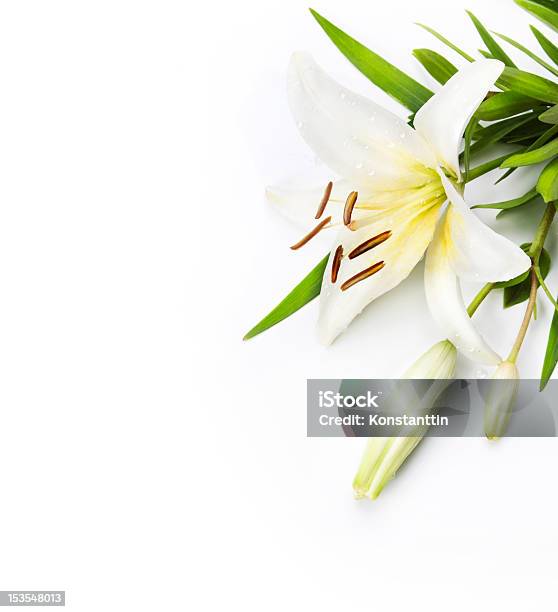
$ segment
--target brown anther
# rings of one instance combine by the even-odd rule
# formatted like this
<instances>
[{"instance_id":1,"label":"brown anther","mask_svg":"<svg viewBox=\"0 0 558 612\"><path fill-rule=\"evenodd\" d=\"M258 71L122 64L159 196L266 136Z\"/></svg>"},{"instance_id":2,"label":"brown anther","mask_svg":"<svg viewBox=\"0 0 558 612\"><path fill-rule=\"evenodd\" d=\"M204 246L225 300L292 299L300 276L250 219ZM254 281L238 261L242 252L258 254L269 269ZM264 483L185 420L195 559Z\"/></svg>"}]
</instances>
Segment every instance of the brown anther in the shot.
<instances>
[{"instance_id":1,"label":"brown anther","mask_svg":"<svg viewBox=\"0 0 558 612\"><path fill-rule=\"evenodd\" d=\"M349 259L353 260L354 259L378 246L387 240L391 237L392 233L391 231L386 231L366 241L354 249L349 255Z\"/></svg>"},{"instance_id":2,"label":"brown anther","mask_svg":"<svg viewBox=\"0 0 558 612\"><path fill-rule=\"evenodd\" d=\"M329 182L326 188L322 199L315 217L316 220L320 219L322 216L330 199L333 187L333 183Z\"/></svg>"},{"instance_id":3,"label":"brown anther","mask_svg":"<svg viewBox=\"0 0 558 612\"><path fill-rule=\"evenodd\" d=\"M311 240L323 229L331 222L332 218L333 217L329 216L318 224L313 230L297 243L295 245L291 246L291 250L297 250L304 246Z\"/></svg>"},{"instance_id":4,"label":"brown anther","mask_svg":"<svg viewBox=\"0 0 558 612\"><path fill-rule=\"evenodd\" d=\"M353 191L349 195L345 205L343 218L345 226L350 226L352 218L352 214L358 198L358 193Z\"/></svg>"},{"instance_id":5,"label":"brown anther","mask_svg":"<svg viewBox=\"0 0 558 612\"><path fill-rule=\"evenodd\" d=\"M385 262L382 261L359 273L347 281L341 286L341 290L345 291L358 283L367 279L381 270L385 267Z\"/></svg>"},{"instance_id":6,"label":"brown anther","mask_svg":"<svg viewBox=\"0 0 558 612\"><path fill-rule=\"evenodd\" d=\"M333 284L335 284L337 281L343 255L343 246L338 246L334 256L332 267L331 278Z\"/></svg>"}]
</instances>

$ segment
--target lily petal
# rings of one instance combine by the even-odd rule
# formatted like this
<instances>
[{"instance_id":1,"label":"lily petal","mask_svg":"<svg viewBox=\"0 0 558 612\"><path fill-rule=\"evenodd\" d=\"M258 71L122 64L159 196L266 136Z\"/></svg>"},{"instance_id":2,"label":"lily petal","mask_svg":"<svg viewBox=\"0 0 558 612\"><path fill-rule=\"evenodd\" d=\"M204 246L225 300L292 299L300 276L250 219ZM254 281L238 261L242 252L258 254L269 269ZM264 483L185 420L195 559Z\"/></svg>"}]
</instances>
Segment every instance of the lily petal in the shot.
<instances>
[{"instance_id":1,"label":"lily petal","mask_svg":"<svg viewBox=\"0 0 558 612\"><path fill-rule=\"evenodd\" d=\"M449 179L442 175L442 180L448 198L453 205L449 209L447 221L449 225L451 247L448 251L451 265L459 278L470 281L483 283L507 281L523 274L531 265L530 258L520 247L508 239L494 231L481 221L467 205L463 198Z\"/></svg>"},{"instance_id":2,"label":"lily petal","mask_svg":"<svg viewBox=\"0 0 558 612\"><path fill-rule=\"evenodd\" d=\"M449 251L451 247L450 229L448 221L449 207L445 212L436 230L432 243L428 249L425 270L425 288L427 300L432 316L448 339L455 345L457 349L471 360L488 365L498 365L502 360L488 345L474 327L471 319L468 314L463 298L457 275L452 266Z\"/></svg>"},{"instance_id":3,"label":"lily petal","mask_svg":"<svg viewBox=\"0 0 558 612\"><path fill-rule=\"evenodd\" d=\"M276 186L266 188L266 196L269 203L288 219L301 227L307 228L316 223L315 216L324 194L325 186L314 188L296 188ZM333 186L327 207L322 217L332 216L332 224L342 223L345 202L348 196L355 187L351 183L343 180L333 182ZM369 198L372 192L359 191L359 200ZM362 214L357 207L354 212L354 218L358 219Z\"/></svg>"},{"instance_id":4,"label":"lily petal","mask_svg":"<svg viewBox=\"0 0 558 612\"><path fill-rule=\"evenodd\" d=\"M318 329L320 340L325 344L331 344L365 308L374 300L397 286L407 277L422 258L426 249L431 241L439 214L439 205L432 208L413 212L406 209L393 211L390 216L382 216L376 221L354 232L346 228L342 229L335 250L340 243L344 254L336 283L332 283L332 268L334 257L330 257L324 276L321 295ZM375 236L380 236L388 232L393 232L386 240L371 250L352 259L347 256L355 249ZM383 261L385 266L375 274L343 291L341 286L356 275Z\"/></svg>"},{"instance_id":5,"label":"lily petal","mask_svg":"<svg viewBox=\"0 0 558 612\"><path fill-rule=\"evenodd\" d=\"M422 184L421 168L435 168L435 161L431 151L421 137L401 119L367 99L341 86L327 75L307 53L295 53L291 59L288 78L288 91L291 110L303 137L317 156L321 159L337 174L353 181L360 187L368 185L381 190L393 188L401 189Z\"/></svg>"},{"instance_id":6,"label":"lily petal","mask_svg":"<svg viewBox=\"0 0 558 612\"><path fill-rule=\"evenodd\" d=\"M481 59L467 65L460 70L417 112L414 122L415 129L420 133L433 149L440 164L455 174L458 181L462 181L459 160L462 139L466 128L473 115L491 88L504 70L504 64L498 60Z\"/></svg>"}]
</instances>

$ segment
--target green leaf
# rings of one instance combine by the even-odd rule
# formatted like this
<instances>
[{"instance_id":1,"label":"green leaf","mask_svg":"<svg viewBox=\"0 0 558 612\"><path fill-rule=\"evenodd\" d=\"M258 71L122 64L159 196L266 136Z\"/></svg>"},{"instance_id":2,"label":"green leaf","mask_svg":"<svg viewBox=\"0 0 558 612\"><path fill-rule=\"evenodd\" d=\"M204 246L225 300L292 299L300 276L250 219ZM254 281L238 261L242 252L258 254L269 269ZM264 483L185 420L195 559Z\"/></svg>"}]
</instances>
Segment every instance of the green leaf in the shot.
<instances>
[{"instance_id":1,"label":"green leaf","mask_svg":"<svg viewBox=\"0 0 558 612\"><path fill-rule=\"evenodd\" d=\"M540 391L544 390L552 376L558 362L558 311L555 311L550 328L546 352L541 375Z\"/></svg>"},{"instance_id":2,"label":"green leaf","mask_svg":"<svg viewBox=\"0 0 558 612\"><path fill-rule=\"evenodd\" d=\"M547 204L558 200L558 158L556 158L547 165L540 175L537 185L537 190Z\"/></svg>"},{"instance_id":3,"label":"green leaf","mask_svg":"<svg viewBox=\"0 0 558 612\"><path fill-rule=\"evenodd\" d=\"M473 135L477 128L478 123L478 119L475 113L469 122L469 123L465 131L464 136L464 142L465 140L463 156L464 170L464 181L468 183L468 176L470 171L471 153L471 146Z\"/></svg>"},{"instance_id":4,"label":"green leaf","mask_svg":"<svg viewBox=\"0 0 558 612\"><path fill-rule=\"evenodd\" d=\"M553 125L558 125L558 104L543 113L538 117L541 122Z\"/></svg>"},{"instance_id":5,"label":"green leaf","mask_svg":"<svg viewBox=\"0 0 558 612\"><path fill-rule=\"evenodd\" d=\"M478 208L487 209L492 209L507 210L519 207L525 205L533 200L538 197L538 193L536 188L534 187L524 195L518 198L506 201L488 204L478 205L471 207L474 209Z\"/></svg>"},{"instance_id":6,"label":"green leaf","mask_svg":"<svg viewBox=\"0 0 558 612\"><path fill-rule=\"evenodd\" d=\"M516 4L532 14L552 28L558 31L558 13L555 3L547 0L515 0Z\"/></svg>"},{"instance_id":7,"label":"green leaf","mask_svg":"<svg viewBox=\"0 0 558 612\"><path fill-rule=\"evenodd\" d=\"M455 74L457 73L458 69L442 55L429 49L414 49L413 54L434 79L443 85Z\"/></svg>"},{"instance_id":8,"label":"green leaf","mask_svg":"<svg viewBox=\"0 0 558 612\"><path fill-rule=\"evenodd\" d=\"M540 31L536 27L531 25L530 27L533 33L537 39L542 48L548 56L554 63L558 65L558 47Z\"/></svg>"},{"instance_id":9,"label":"green leaf","mask_svg":"<svg viewBox=\"0 0 558 612\"><path fill-rule=\"evenodd\" d=\"M558 126L554 126L545 132L531 145L526 149L526 153L527 152L534 150L544 145L549 141L556 135L558 134ZM495 183L498 184L509 177L509 176L515 172L516 168L511 168Z\"/></svg>"},{"instance_id":10,"label":"green leaf","mask_svg":"<svg viewBox=\"0 0 558 612\"><path fill-rule=\"evenodd\" d=\"M543 59L522 44L507 36L499 33L493 33L500 38L516 48L521 51L537 63L553 74L553 75L558 76L558 70L548 63Z\"/></svg>"},{"instance_id":11,"label":"green leaf","mask_svg":"<svg viewBox=\"0 0 558 612\"><path fill-rule=\"evenodd\" d=\"M501 168L513 168L534 165L548 160L557 155L558 155L558 139L555 139L547 144L534 150L512 155L502 164Z\"/></svg>"},{"instance_id":12,"label":"green leaf","mask_svg":"<svg viewBox=\"0 0 558 612\"><path fill-rule=\"evenodd\" d=\"M469 55L454 44L442 35L432 28L426 25L420 23L416 23L416 25L422 28L431 34L444 44L456 52L468 61L471 62L475 61L474 58Z\"/></svg>"},{"instance_id":13,"label":"green leaf","mask_svg":"<svg viewBox=\"0 0 558 612\"><path fill-rule=\"evenodd\" d=\"M491 160L471 169L468 174L467 178L467 182L469 183L494 170L500 168L502 163L510 157L509 153L498 158Z\"/></svg>"},{"instance_id":14,"label":"green leaf","mask_svg":"<svg viewBox=\"0 0 558 612\"><path fill-rule=\"evenodd\" d=\"M532 109L540 105L539 101L516 92L504 92L502 93L497 93L487 98L480 106L477 113L479 119L485 121L495 121L516 115Z\"/></svg>"},{"instance_id":15,"label":"green leaf","mask_svg":"<svg viewBox=\"0 0 558 612\"><path fill-rule=\"evenodd\" d=\"M523 117L529 120L525 122L517 125L516 128L502 138L503 142L510 142L511 140L524 138L529 139L533 142L540 136L548 130L548 126L539 121L538 116L545 109L539 107L527 113L515 117L514 119L518 120Z\"/></svg>"},{"instance_id":16,"label":"green leaf","mask_svg":"<svg viewBox=\"0 0 558 612\"><path fill-rule=\"evenodd\" d=\"M541 101L554 104L558 104L558 84L548 79L525 71L507 67L498 81L497 85L528 97L534 98Z\"/></svg>"},{"instance_id":17,"label":"green leaf","mask_svg":"<svg viewBox=\"0 0 558 612\"><path fill-rule=\"evenodd\" d=\"M243 340L248 340L258 335L281 322L299 310L314 299L319 296L321 289L323 276L329 260L329 254L308 274L304 280L291 291L283 301L252 329L244 336Z\"/></svg>"},{"instance_id":18,"label":"green leaf","mask_svg":"<svg viewBox=\"0 0 558 612\"><path fill-rule=\"evenodd\" d=\"M483 130L476 138L476 142L471 148L471 154L477 154L489 146L504 140L508 136L514 133L517 133L518 129L533 122L533 118L537 118L531 113L521 115L492 124Z\"/></svg>"},{"instance_id":19,"label":"green leaf","mask_svg":"<svg viewBox=\"0 0 558 612\"><path fill-rule=\"evenodd\" d=\"M471 11L467 11L467 13L471 19L483 41L492 55L494 57L505 63L507 67L516 68L515 64L496 41L485 27Z\"/></svg>"},{"instance_id":20,"label":"green leaf","mask_svg":"<svg viewBox=\"0 0 558 612\"><path fill-rule=\"evenodd\" d=\"M504 308L509 308L522 303L529 299L531 288L530 272L528 270L525 274L504 284ZM547 251L543 249L540 259L540 268L543 279L547 277L549 273L551 265L551 258ZM524 251L528 253L532 243L528 243L521 246Z\"/></svg>"},{"instance_id":21,"label":"green leaf","mask_svg":"<svg viewBox=\"0 0 558 612\"><path fill-rule=\"evenodd\" d=\"M357 41L338 28L314 10L309 10L331 40L350 62L372 82L411 111L416 112L433 96L433 92Z\"/></svg>"},{"instance_id":22,"label":"green leaf","mask_svg":"<svg viewBox=\"0 0 558 612\"><path fill-rule=\"evenodd\" d=\"M558 126L555 125L543 133L528 150L533 150L540 147L550 141L554 136L558 134Z\"/></svg>"}]
</instances>

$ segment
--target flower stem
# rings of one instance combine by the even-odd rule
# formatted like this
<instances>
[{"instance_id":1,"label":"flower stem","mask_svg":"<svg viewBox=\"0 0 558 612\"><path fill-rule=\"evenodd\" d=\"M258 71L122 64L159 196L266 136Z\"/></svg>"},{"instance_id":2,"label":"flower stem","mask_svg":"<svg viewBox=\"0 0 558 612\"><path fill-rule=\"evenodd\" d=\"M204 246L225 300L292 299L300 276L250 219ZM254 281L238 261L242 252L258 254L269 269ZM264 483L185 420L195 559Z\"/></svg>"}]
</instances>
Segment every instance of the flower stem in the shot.
<instances>
[{"instance_id":1,"label":"flower stem","mask_svg":"<svg viewBox=\"0 0 558 612\"><path fill-rule=\"evenodd\" d=\"M516 340L511 352L507 360L508 362L515 363L517 359L527 333L536 305L538 286L538 279L534 267L533 267L530 274L531 278L531 289L528 304L523 321Z\"/></svg>"},{"instance_id":2,"label":"flower stem","mask_svg":"<svg viewBox=\"0 0 558 612\"><path fill-rule=\"evenodd\" d=\"M469 306L468 311L469 317L473 317L477 310L486 298L491 292L494 288L494 283L489 283L485 285L475 297Z\"/></svg>"},{"instance_id":3,"label":"flower stem","mask_svg":"<svg viewBox=\"0 0 558 612\"><path fill-rule=\"evenodd\" d=\"M554 298L543 278L542 273L539 266L534 266L534 270L540 285L543 289L549 300L558 312L558 302Z\"/></svg>"},{"instance_id":4,"label":"flower stem","mask_svg":"<svg viewBox=\"0 0 558 612\"><path fill-rule=\"evenodd\" d=\"M551 227L557 212L555 202L550 202L547 207L529 251L529 255L532 261L532 265L530 274L531 280L531 289L528 303L524 318L513 347L507 361L514 363L516 362L524 341L536 307L537 294L539 286L542 286L556 308L558 305L550 293L542 277L540 270L540 258Z\"/></svg>"},{"instance_id":5,"label":"flower stem","mask_svg":"<svg viewBox=\"0 0 558 612\"><path fill-rule=\"evenodd\" d=\"M547 206L545 213L537 230L536 235L531 245L529 253L535 266L538 267L541 254L550 229L556 214L556 206L554 202L550 202Z\"/></svg>"}]
</instances>

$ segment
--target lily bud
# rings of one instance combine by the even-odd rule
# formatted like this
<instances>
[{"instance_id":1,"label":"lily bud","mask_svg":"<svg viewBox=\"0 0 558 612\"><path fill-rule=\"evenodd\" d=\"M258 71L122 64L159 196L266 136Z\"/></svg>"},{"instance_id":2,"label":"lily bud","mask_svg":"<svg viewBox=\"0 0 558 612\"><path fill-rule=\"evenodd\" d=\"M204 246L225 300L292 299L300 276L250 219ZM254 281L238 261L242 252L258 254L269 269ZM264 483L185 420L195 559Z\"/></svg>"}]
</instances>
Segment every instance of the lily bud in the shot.
<instances>
[{"instance_id":1,"label":"lily bud","mask_svg":"<svg viewBox=\"0 0 558 612\"><path fill-rule=\"evenodd\" d=\"M369 439L361 464L353 483L353 488L357 499L368 497L375 500L389 481L393 478L400 467L420 442L428 429L422 426L413 428L409 433L414 435L407 436L384 438L373 438ZM446 340L435 345L427 352L404 374L403 378L407 379L448 381L442 384L433 382L426 394L428 398L425 407L426 412L432 409L437 398L450 383L455 371L457 351L454 345Z\"/></svg>"},{"instance_id":2,"label":"lily bud","mask_svg":"<svg viewBox=\"0 0 558 612\"><path fill-rule=\"evenodd\" d=\"M508 427L516 399L519 386L519 373L515 364L510 362L503 362L498 368L492 378L487 397L485 408L484 420L485 434L489 440L497 440L504 435Z\"/></svg>"}]
</instances>

